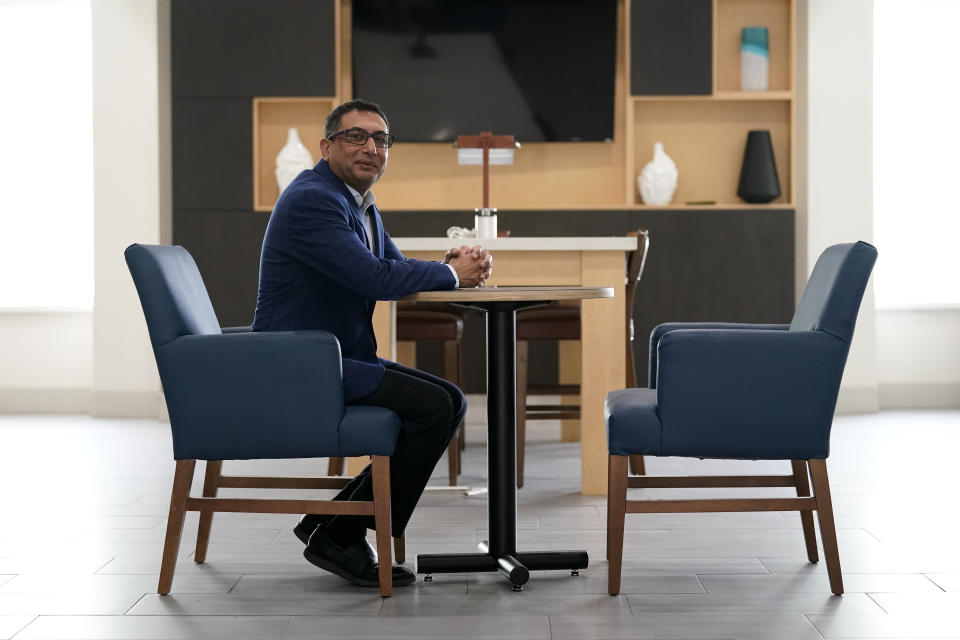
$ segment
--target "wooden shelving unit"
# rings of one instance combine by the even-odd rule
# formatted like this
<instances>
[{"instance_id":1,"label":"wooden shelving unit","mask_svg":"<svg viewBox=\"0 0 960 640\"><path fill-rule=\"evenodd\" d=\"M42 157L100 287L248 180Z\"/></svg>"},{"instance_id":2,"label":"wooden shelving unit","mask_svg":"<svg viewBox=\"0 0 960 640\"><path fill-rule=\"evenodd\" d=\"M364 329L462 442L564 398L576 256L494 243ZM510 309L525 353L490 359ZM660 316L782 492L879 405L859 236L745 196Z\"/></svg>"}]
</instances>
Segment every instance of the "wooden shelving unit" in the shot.
<instances>
[{"instance_id":1,"label":"wooden shelving unit","mask_svg":"<svg viewBox=\"0 0 960 640\"><path fill-rule=\"evenodd\" d=\"M626 165L626 199L631 206L647 209L794 209L795 143L795 82L794 0L712 0L711 93L701 95L631 95L627 123L629 152ZM744 146L748 131L767 128L771 135L782 195L769 204L755 205L743 203L736 194ZM678 187L672 204L666 207L646 207L643 203L636 186L636 177L652 157L654 142L662 142L666 152L679 167ZM767 26L770 40L770 79L768 92L740 91L740 31L745 26Z\"/></svg>"},{"instance_id":2,"label":"wooden shelving unit","mask_svg":"<svg viewBox=\"0 0 960 640\"><path fill-rule=\"evenodd\" d=\"M704 70L712 79L710 90L697 95L631 95L630 9L648 0L619 0L615 99L614 140L607 143L524 143L512 166L491 167L491 205L504 210L635 210L792 210L795 206L796 149L795 54L796 0L706 0L712 26L710 68ZM384 208L395 211L470 210L480 205L480 168L457 165L453 145L438 143L402 143L402 131L394 131L400 141L390 150L390 169L375 191ZM285 141L287 126L299 126L302 140L317 158L324 117L339 100L350 98L350 0L337 0L338 98L254 98L254 209L269 212L278 194L273 173L273 160ZM736 192L747 131L766 128L771 132L782 195L767 205L750 205L738 199ZM661 142L678 166L680 177L673 203L663 208L643 205L636 186L636 176L651 158L654 142ZM745 26L768 26L770 41L770 91L759 92L740 91L740 30Z\"/></svg>"}]
</instances>

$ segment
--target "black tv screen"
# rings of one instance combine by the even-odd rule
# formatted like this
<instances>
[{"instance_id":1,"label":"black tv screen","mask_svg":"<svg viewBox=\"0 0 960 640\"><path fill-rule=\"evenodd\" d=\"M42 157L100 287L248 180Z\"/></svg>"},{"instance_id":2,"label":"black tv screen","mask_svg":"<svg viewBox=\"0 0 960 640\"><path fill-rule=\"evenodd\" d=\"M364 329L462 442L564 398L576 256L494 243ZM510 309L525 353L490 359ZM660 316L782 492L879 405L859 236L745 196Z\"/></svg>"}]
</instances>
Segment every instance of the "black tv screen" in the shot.
<instances>
[{"instance_id":1,"label":"black tv screen","mask_svg":"<svg viewBox=\"0 0 960 640\"><path fill-rule=\"evenodd\" d=\"M609 141L613 138L617 16L616 0L353 0L352 59L354 96L380 103L390 120L390 129L400 142L452 142L458 135L485 132L515 135L520 142L553 141Z\"/></svg>"}]
</instances>

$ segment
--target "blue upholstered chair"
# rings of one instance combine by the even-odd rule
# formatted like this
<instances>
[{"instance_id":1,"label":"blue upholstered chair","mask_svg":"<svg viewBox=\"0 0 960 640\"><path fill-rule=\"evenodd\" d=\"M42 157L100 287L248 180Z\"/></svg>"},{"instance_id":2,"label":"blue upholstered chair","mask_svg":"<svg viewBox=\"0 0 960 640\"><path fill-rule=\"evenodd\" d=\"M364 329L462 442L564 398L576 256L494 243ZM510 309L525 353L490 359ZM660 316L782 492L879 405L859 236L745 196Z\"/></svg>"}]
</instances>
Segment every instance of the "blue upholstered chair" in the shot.
<instances>
[{"instance_id":1,"label":"blue upholstered chair","mask_svg":"<svg viewBox=\"0 0 960 640\"><path fill-rule=\"evenodd\" d=\"M391 596L389 456L393 453L400 427L398 415L379 407L344 407L339 343L332 334L322 331L266 332L222 332L195 262L183 247L133 244L124 253L144 311L170 417L176 466L158 589L160 595L170 592L186 511L201 511L195 561L204 563L213 512L290 513L373 515L376 523L380 594ZM373 502L216 498L218 487L305 489L330 489L344 486L343 478L234 477L221 475L222 460L299 458L372 455ZM189 497L197 459L207 461L203 497Z\"/></svg>"},{"instance_id":2,"label":"blue upholstered chair","mask_svg":"<svg viewBox=\"0 0 960 640\"><path fill-rule=\"evenodd\" d=\"M862 297L878 253L867 242L829 246L817 261L790 325L708 324L704 323L666 324L656 327L650 337L650 389L622 389L608 394L605 407L609 454L608 530L609 594L619 594L625 513L772 511L799 510L809 562L819 561L812 512L817 510L831 591L838 595L844 592L825 460L829 453L829 437L840 384ZM627 456L633 455L792 461L792 474L771 476L627 477ZM627 488L675 487L765 487L769 486L793 487L798 497L677 500L627 500ZM811 498L807 469L814 485Z\"/></svg>"}]
</instances>

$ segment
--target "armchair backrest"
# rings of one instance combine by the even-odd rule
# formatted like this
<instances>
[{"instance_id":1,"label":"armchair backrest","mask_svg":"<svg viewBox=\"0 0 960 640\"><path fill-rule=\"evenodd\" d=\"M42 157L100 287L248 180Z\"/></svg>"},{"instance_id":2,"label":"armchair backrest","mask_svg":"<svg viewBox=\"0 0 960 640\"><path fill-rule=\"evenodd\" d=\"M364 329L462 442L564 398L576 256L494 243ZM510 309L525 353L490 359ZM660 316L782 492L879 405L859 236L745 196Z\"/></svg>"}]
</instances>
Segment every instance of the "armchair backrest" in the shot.
<instances>
[{"instance_id":1,"label":"armchair backrest","mask_svg":"<svg viewBox=\"0 0 960 640\"><path fill-rule=\"evenodd\" d=\"M805 288L789 329L793 331L824 331L848 343L852 338L860 304L873 267L877 258L877 249L868 243L859 241L855 243L835 245L827 248L818 259Z\"/></svg>"},{"instance_id":2,"label":"armchair backrest","mask_svg":"<svg viewBox=\"0 0 960 640\"><path fill-rule=\"evenodd\" d=\"M191 255L182 246L167 246L132 244L125 250L124 255L139 295L154 350L173 339L186 335L219 334L221 329L198 268Z\"/></svg>"}]
</instances>

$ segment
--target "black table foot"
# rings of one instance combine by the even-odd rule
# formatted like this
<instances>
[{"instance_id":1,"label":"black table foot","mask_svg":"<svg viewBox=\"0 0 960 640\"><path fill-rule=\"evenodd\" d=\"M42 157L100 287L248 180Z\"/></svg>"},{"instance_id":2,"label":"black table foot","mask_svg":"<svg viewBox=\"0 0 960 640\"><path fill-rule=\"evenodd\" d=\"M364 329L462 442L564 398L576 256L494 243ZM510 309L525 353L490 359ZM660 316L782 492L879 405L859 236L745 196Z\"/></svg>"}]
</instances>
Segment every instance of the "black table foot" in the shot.
<instances>
[{"instance_id":1,"label":"black table foot","mask_svg":"<svg viewBox=\"0 0 960 640\"><path fill-rule=\"evenodd\" d=\"M586 551L546 551L520 552L513 554L503 554L495 558L487 553L449 554L422 554L417 556L417 573L424 574L474 572L489 572L498 571L508 578L515 590L528 582L530 570L569 570L578 576L579 570L588 567L588 556Z\"/></svg>"}]
</instances>

